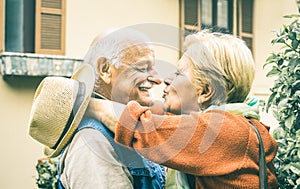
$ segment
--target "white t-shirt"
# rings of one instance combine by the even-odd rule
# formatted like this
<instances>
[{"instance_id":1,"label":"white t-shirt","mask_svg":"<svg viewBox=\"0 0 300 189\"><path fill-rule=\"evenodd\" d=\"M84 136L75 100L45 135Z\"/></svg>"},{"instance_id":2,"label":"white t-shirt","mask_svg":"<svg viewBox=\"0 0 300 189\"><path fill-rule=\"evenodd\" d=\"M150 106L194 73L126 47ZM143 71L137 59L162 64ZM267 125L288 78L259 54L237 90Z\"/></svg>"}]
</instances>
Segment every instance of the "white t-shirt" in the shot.
<instances>
[{"instance_id":1,"label":"white t-shirt","mask_svg":"<svg viewBox=\"0 0 300 189\"><path fill-rule=\"evenodd\" d=\"M122 165L117 154L112 146L105 136L97 130L89 128L85 128L78 132L74 137L71 143L63 154L60 161L61 173L61 181L65 189L108 189L112 188L133 189L133 179L126 167Z\"/></svg>"}]
</instances>

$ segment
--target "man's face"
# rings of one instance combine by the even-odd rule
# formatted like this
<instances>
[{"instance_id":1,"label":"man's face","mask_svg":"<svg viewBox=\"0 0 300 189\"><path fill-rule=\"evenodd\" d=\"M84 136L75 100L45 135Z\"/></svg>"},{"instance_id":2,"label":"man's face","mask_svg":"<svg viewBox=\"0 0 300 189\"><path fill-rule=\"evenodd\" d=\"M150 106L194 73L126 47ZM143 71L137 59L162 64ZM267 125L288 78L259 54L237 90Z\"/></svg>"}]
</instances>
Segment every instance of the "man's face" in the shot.
<instances>
[{"instance_id":1,"label":"man's face","mask_svg":"<svg viewBox=\"0 0 300 189\"><path fill-rule=\"evenodd\" d=\"M157 77L157 73L154 69L154 52L145 47L137 50L139 51L138 53L136 48L134 52L129 50L127 54L125 54L121 65L118 69L112 67L112 75L111 79L112 89L112 100L126 104L129 100L135 100L142 105L150 105L152 102L152 97L150 91L154 84L160 84L161 80Z\"/></svg>"},{"instance_id":2,"label":"man's face","mask_svg":"<svg viewBox=\"0 0 300 189\"><path fill-rule=\"evenodd\" d=\"M197 101L198 96L196 90L193 85L191 81L191 74L190 61L187 57L183 56L179 61L177 67L177 72L164 80L164 82L166 86L164 90L163 98L165 99L164 106L165 111L170 112L176 114L187 114L193 111L199 111L199 105Z\"/></svg>"}]
</instances>

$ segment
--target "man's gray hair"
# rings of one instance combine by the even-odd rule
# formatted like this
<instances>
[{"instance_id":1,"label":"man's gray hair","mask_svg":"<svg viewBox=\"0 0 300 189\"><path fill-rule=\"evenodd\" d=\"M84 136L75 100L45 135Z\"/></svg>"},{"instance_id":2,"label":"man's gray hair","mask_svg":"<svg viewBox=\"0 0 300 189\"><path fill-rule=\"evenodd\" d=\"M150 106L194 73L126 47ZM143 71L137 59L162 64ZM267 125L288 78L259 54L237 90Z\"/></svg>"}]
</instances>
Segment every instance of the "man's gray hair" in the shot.
<instances>
[{"instance_id":1,"label":"man's gray hair","mask_svg":"<svg viewBox=\"0 0 300 189\"><path fill-rule=\"evenodd\" d=\"M97 61L99 57L104 57L117 68L121 65L121 59L123 54L122 51L129 48L133 46L146 45L151 49L151 43L149 38L144 34L136 30L129 28L120 29L111 31L99 34L94 40L84 58L84 63L91 64L95 69Z\"/></svg>"}]
</instances>

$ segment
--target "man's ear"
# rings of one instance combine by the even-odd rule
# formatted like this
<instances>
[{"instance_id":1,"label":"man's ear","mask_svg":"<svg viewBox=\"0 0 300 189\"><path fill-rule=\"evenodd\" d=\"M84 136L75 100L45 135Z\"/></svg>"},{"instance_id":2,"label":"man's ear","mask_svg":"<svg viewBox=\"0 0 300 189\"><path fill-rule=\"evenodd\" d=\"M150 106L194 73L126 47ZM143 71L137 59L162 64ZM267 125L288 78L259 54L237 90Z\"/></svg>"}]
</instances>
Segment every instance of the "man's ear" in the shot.
<instances>
[{"instance_id":1,"label":"man's ear","mask_svg":"<svg viewBox=\"0 0 300 189\"><path fill-rule=\"evenodd\" d=\"M211 87L207 87L206 90L199 90L198 93L198 104L203 105L204 108L206 103L207 104L211 99L213 94L212 88Z\"/></svg>"},{"instance_id":2,"label":"man's ear","mask_svg":"<svg viewBox=\"0 0 300 189\"><path fill-rule=\"evenodd\" d=\"M111 64L105 57L102 57L98 58L96 67L99 74L99 77L107 84L109 84L111 81L111 70L110 68Z\"/></svg>"}]
</instances>

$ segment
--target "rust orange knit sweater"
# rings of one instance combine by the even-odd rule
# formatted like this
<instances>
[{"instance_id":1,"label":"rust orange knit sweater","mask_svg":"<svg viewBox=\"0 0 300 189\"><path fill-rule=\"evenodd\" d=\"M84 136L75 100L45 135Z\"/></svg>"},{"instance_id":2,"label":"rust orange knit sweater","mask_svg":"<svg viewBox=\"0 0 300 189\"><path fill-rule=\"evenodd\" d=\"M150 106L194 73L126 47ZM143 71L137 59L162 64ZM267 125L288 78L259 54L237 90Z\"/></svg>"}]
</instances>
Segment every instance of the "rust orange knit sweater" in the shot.
<instances>
[{"instance_id":1,"label":"rust orange knit sweater","mask_svg":"<svg viewBox=\"0 0 300 189\"><path fill-rule=\"evenodd\" d=\"M195 182L196 188L215 189L259 189L258 172L258 150L259 146L257 136L255 132L245 117L218 110L210 110L204 113L193 113L189 115L155 115L150 112L149 108L140 106L137 102L131 101L127 106L121 117L116 130L115 140L120 143L134 148L147 158L155 162L180 171L190 174L195 175ZM277 143L270 135L265 125L254 119L251 119L260 132L263 140L266 156L269 188L278 188L278 184L274 174L272 161L277 151Z\"/></svg>"}]
</instances>

